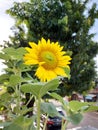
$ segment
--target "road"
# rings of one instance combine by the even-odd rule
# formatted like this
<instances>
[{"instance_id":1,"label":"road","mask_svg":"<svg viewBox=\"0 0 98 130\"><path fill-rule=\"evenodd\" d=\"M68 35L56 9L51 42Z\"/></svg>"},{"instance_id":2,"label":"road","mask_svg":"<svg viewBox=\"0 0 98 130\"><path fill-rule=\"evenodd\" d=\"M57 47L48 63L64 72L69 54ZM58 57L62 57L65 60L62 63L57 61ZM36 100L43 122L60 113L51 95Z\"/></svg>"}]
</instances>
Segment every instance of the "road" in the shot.
<instances>
[{"instance_id":1,"label":"road","mask_svg":"<svg viewBox=\"0 0 98 130\"><path fill-rule=\"evenodd\" d=\"M77 129L73 129L71 128L75 128L78 127L77 128L81 127L85 127L88 126L92 127L92 129L93 130L93 128L96 128L96 130L98 130L98 112L90 112L85 114L83 119L79 125L77 126L71 124L68 125L68 129L76 130ZM85 128L85 130L86 130L86 129ZM90 130L90 129L89 128L89 130Z\"/></svg>"}]
</instances>

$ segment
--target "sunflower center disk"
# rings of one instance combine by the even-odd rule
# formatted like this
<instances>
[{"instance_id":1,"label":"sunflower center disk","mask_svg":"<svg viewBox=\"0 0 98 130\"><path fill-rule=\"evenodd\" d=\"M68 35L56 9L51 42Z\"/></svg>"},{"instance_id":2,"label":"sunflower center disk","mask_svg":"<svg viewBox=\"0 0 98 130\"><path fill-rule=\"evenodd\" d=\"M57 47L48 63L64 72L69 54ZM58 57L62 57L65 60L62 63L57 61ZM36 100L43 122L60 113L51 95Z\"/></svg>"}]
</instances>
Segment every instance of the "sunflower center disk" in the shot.
<instances>
[{"instance_id":1,"label":"sunflower center disk","mask_svg":"<svg viewBox=\"0 0 98 130\"><path fill-rule=\"evenodd\" d=\"M44 68L49 69L54 69L57 65L57 59L53 52L47 51L43 52L42 51L41 57L41 61L45 62L43 65Z\"/></svg>"}]
</instances>

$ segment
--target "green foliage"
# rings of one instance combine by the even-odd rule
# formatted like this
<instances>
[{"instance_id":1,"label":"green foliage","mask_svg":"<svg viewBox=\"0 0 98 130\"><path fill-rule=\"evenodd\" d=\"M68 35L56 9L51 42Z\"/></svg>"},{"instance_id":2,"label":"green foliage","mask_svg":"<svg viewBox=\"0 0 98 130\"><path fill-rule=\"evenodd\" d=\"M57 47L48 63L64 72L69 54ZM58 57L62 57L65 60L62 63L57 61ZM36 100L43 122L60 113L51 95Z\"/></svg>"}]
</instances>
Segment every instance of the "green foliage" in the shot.
<instances>
[{"instance_id":1,"label":"green foliage","mask_svg":"<svg viewBox=\"0 0 98 130\"><path fill-rule=\"evenodd\" d=\"M83 118L83 115L80 113L73 114L75 113L72 114L72 115L68 117L69 120L72 124L77 125L80 123Z\"/></svg>"},{"instance_id":2,"label":"green foliage","mask_svg":"<svg viewBox=\"0 0 98 130\"><path fill-rule=\"evenodd\" d=\"M55 105L52 103L45 102L41 103L41 110L43 114L47 114L47 115L52 117L57 116L61 116L56 109Z\"/></svg>"},{"instance_id":3,"label":"green foliage","mask_svg":"<svg viewBox=\"0 0 98 130\"><path fill-rule=\"evenodd\" d=\"M23 102L24 102L23 99L22 95L20 91L20 87L22 83L29 81L27 82L31 82L34 81L32 77L32 81L31 78L30 78L26 75L24 79L23 74L26 70L27 73L31 70L29 66L24 65L23 60L23 56L25 53L26 52L24 48L21 48L15 49L11 47L7 48L4 48L0 53L0 58L4 60L3 61L6 66L5 71L7 72L4 74L0 75L0 87L1 91L0 96L0 108L4 108L5 113L10 113L7 115L8 121L11 118L15 118L11 116L14 115L11 113L15 113L17 116L20 112L21 114L21 110L20 107L21 109L20 103ZM2 113L2 109L0 112L1 113ZM13 108L12 106L14 106L14 110ZM25 110L25 112L27 111L29 110Z\"/></svg>"},{"instance_id":4,"label":"green foliage","mask_svg":"<svg viewBox=\"0 0 98 130\"><path fill-rule=\"evenodd\" d=\"M32 124L34 120L34 118L29 118L21 116L20 116L14 120L13 121L12 123L5 127L4 126L4 130L12 130L10 129L17 130L17 129L20 130L25 130L23 129L28 130L34 130L35 129L33 125L32 127ZM5 123L5 125L6 125L6 124Z\"/></svg>"},{"instance_id":5,"label":"green foliage","mask_svg":"<svg viewBox=\"0 0 98 130\"><path fill-rule=\"evenodd\" d=\"M47 92L51 90L52 91L56 89L58 87L59 83L59 79L57 78L58 79L54 79L46 83L43 83L41 82L29 84L30 83L24 84L21 86L21 90L26 93L31 93L38 98L39 97L40 97L44 96Z\"/></svg>"},{"instance_id":6,"label":"green foliage","mask_svg":"<svg viewBox=\"0 0 98 130\"><path fill-rule=\"evenodd\" d=\"M54 92L53 91L57 90L58 87L60 82L59 82L62 77L58 77L47 82L39 82L36 78L32 78L32 76L29 72L36 68L34 68L26 66L23 61L23 56L25 53L24 47L16 49L11 47L8 48L5 48L1 51L0 56L2 60L3 58L5 65L6 63L6 74L2 74L0 77L0 114L5 116L6 117L4 121L2 119L0 123L0 124L3 128L3 130L17 130L15 129L22 130L39 130L40 128L41 122L41 118L40 118L44 113L47 117L50 116L59 116L63 119L61 120L66 120L66 122L62 124L62 130L66 128L66 124L70 122L76 125L79 124L83 117L82 114L85 112L98 110L98 106L97 105L96 107L94 103L83 103L75 101L68 102L64 100L61 96ZM62 116L57 112L56 107L56 106L49 102L45 102L42 98L42 97L47 94L60 102L62 108L66 114L67 115ZM28 104L34 97L35 103L29 108L28 109ZM26 97L25 94L27 93L31 94L28 101L26 101ZM67 72L69 78L70 69L65 68L66 73ZM32 114L29 118L28 112L31 112L34 111L33 116ZM47 119L45 119L44 125L42 129L44 130Z\"/></svg>"},{"instance_id":7,"label":"green foliage","mask_svg":"<svg viewBox=\"0 0 98 130\"><path fill-rule=\"evenodd\" d=\"M97 108L96 103L90 102L81 102L83 103L76 101L73 101L69 102L70 109L71 107L76 113L77 111L81 112L79 111L83 112L87 112L94 111L98 110L98 106Z\"/></svg>"}]
</instances>

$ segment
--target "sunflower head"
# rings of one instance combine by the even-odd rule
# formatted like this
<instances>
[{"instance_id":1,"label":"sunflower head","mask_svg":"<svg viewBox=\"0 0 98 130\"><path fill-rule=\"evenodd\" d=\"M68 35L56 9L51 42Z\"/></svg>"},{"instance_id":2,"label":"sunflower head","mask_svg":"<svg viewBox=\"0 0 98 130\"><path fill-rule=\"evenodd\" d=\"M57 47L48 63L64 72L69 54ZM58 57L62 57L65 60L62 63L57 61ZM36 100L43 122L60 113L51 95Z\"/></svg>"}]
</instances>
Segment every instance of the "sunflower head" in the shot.
<instances>
[{"instance_id":1,"label":"sunflower head","mask_svg":"<svg viewBox=\"0 0 98 130\"><path fill-rule=\"evenodd\" d=\"M38 67L35 74L40 80L44 82L47 81L48 81L58 76L63 76L67 77L67 75L65 71L64 72L64 68L69 68L69 66L71 58L70 56L66 55L66 53L67 52L63 51L63 46L60 46L58 42L54 43L55 42L50 42L49 38L47 41L43 38L37 43L39 44L37 44L33 42L29 42L30 48L28 47L24 48L28 51L27 52L24 56L24 58L25 64L30 65L38 65Z\"/></svg>"}]
</instances>

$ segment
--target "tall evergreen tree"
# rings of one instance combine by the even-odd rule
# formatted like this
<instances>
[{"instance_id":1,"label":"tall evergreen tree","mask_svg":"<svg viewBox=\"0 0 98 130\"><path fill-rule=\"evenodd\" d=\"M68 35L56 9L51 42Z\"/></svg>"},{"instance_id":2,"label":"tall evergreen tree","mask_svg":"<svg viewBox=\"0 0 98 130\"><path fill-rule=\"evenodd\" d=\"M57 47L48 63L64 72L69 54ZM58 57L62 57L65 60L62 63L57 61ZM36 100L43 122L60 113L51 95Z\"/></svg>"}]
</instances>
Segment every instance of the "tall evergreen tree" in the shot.
<instances>
[{"instance_id":1,"label":"tall evergreen tree","mask_svg":"<svg viewBox=\"0 0 98 130\"><path fill-rule=\"evenodd\" d=\"M48 40L48 38L52 41L59 41L59 43L63 45L65 50L67 50L68 54L71 55L72 59L71 70L71 77L67 82L66 78L63 82L63 88L61 85L60 87L65 90L60 92L64 95L68 92L76 91L81 92L85 91L91 88L92 87L92 83L96 75L95 66L95 62L93 58L95 57L98 51L98 43L97 43L93 40L94 34L89 34L90 28L94 25L95 21L98 17L98 11L96 5L97 4L93 4L91 8L88 9L87 6L89 0L58 0L30 0L30 2L14 3L13 7L8 10L7 9L7 13L11 15L14 18L16 22L14 30L14 37L10 37L11 41L11 44L7 42L7 45L10 46L18 47L23 46L23 47L27 46L29 41L33 41L36 42L43 37Z\"/></svg>"}]
</instances>

